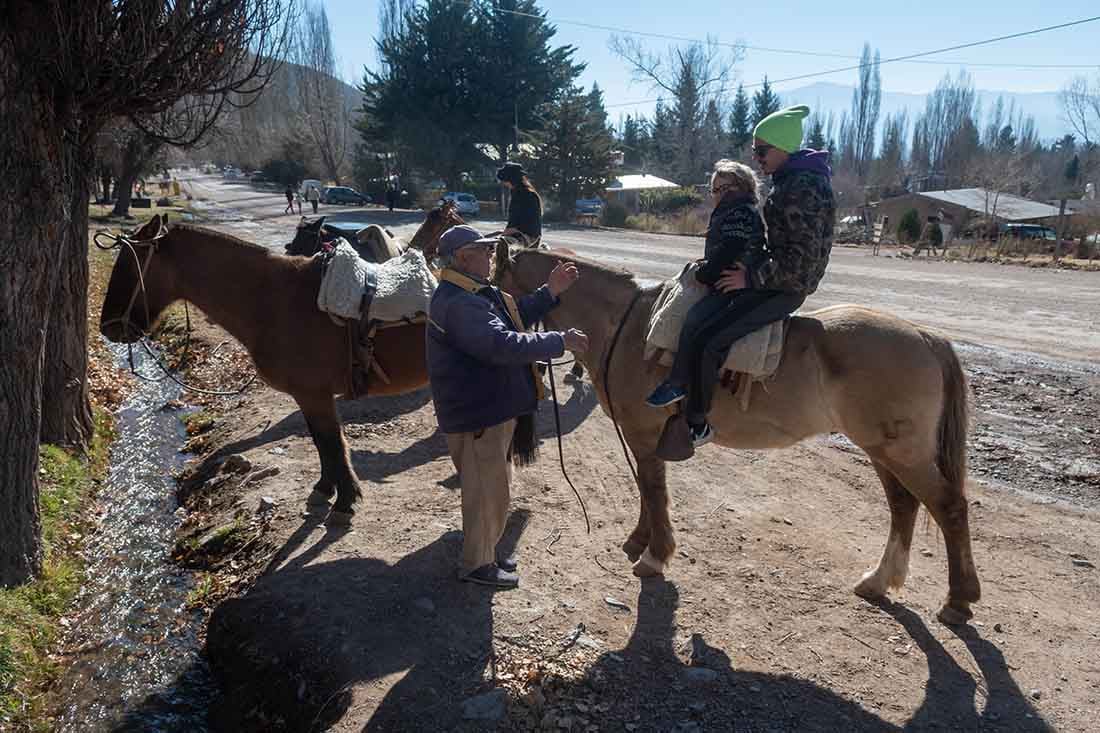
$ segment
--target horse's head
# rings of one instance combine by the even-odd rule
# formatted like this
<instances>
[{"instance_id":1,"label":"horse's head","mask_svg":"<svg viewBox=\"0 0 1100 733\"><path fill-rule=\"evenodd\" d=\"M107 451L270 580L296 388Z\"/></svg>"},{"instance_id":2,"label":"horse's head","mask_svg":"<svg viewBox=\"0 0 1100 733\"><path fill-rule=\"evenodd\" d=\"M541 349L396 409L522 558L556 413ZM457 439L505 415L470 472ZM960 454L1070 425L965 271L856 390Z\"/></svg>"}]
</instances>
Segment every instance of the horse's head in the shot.
<instances>
[{"instance_id":1,"label":"horse's head","mask_svg":"<svg viewBox=\"0 0 1100 733\"><path fill-rule=\"evenodd\" d=\"M492 271L492 281L501 289L515 296L520 296L530 293L545 283L555 266L563 260L575 261L576 252L566 248L557 248L553 250L535 249L518 246L510 246L502 239L497 244Z\"/></svg>"},{"instance_id":2,"label":"horse's head","mask_svg":"<svg viewBox=\"0 0 1100 733\"><path fill-rule=\"evenodd\" d=\"M100 332L111 342L132 343L138 341L144 333L148 332L159 316L172 300L167 294L170 277L163 266L158 266L157 250L165 242L168 232L164 220L158 214L131 235L118 237L111 245L98 245L104 248L119 250L101 311Z\"/></svg>"},{"instance_id":3,"label":"horse's head","mask_svg":"<svg viewBox=\"0 0 1100 733\"><path fill-rule=\"evenodd\" d=\"M294 239L284 247L287 255L311 256L317 252L321 245L321 231L326 217L322 216L312 221L302 217L298 225Z\"/></svg>"},{"instance_id":4,"label":"horse's head","mask_svg":"<svg viewBox=\"0 0 1100 733\"><path fill-rule=\"evenodd\" d=\"M412 239L410 246L422 250L426 259L430 261L437 253L439 237L451 227L466 223L457 212L457 204L450 200L446 200L428 213L425 220Z\"/></svg>"}]
</instances>

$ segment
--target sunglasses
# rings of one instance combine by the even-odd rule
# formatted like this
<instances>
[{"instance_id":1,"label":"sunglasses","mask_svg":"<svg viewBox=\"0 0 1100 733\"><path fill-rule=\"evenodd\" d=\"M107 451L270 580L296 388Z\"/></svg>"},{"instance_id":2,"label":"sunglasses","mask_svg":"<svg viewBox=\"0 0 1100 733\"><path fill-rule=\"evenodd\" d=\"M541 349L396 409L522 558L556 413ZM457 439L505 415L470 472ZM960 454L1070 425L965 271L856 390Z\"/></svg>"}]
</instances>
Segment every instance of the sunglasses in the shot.
<instances>
[{"instance_id":1,"label":"sunglasses","mask_svg":"<svg viewBox=\"0 0 1100 733\"><path fill-rule=\"evenodd\" d=\"M764 158L770 150L775 147L771 145L759 145L757 146L753 146L752 150L755 157L760 158Z\"/></svg>"}]
</instances>

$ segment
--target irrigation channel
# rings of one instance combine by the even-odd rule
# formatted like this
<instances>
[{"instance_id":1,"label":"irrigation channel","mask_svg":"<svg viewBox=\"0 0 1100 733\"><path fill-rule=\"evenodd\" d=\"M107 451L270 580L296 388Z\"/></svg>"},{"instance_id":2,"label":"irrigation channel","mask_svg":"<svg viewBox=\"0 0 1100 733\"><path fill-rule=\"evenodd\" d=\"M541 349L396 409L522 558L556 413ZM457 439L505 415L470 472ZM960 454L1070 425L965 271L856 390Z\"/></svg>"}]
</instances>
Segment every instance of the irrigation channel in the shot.
<instances>
[{"instance_id":1,"label":"irrigation channel","mask_svg":"<svg viewBox=\"0 0 1100 733\"><path fill-rule=\"evenodd\" d=\"M216 689L201 653L202 614L187 610L187 599L195 584L194 574L172 565L170 555L182 513L176 498L176 475L185 457L179 452L186 436L178 411L171 406L181 390L168 379L157 382L136 380L135 390L115 415L118 437L111 450L109 477L99 494L100 524L85 546L87 574L66 639L66 648L72 652L56 691L60 704L55 727L60 731L206 731L206 711ZM135 362L141 374L155 374L155 367L141 349L134 349ZM122 365L128 368L125 346L110 345Z\"/></svg>"}]
</instances>

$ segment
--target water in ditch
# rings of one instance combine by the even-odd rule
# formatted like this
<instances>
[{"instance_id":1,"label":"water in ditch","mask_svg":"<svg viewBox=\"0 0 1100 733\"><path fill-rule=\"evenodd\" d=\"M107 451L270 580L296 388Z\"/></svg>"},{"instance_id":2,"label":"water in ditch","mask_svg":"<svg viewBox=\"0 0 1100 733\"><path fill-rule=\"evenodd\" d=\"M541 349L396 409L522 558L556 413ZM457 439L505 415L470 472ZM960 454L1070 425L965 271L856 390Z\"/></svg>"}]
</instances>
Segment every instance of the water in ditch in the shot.
<instances>
[{"instance_id":1,"label":"water in ditch","mask_svg":"<svg viewBox=\"0 0 1100 733\"><path fill-rule=\"evenodd\" d=\"M184 460L179 451L186 437L177 411L165 405L178 398L181 390L169 380L154 383L138 380L135 390L115 415L118 438L111 451L109 476L98 497L101 517L98 529L86 542L87 575L76 607L80 611L67 619L65 671L55 692L61 704L55 723L58 731L206 731L206 712L215 691L210 674L200 653L203 617L185 607L196 582L193 574L177 568L169 559L180 517L175 478ZM135 348L135 359L142 374L153 374L155 367ZM121 363L125 362L126 347L112 346Z\"/></svg>"}]
</instances>

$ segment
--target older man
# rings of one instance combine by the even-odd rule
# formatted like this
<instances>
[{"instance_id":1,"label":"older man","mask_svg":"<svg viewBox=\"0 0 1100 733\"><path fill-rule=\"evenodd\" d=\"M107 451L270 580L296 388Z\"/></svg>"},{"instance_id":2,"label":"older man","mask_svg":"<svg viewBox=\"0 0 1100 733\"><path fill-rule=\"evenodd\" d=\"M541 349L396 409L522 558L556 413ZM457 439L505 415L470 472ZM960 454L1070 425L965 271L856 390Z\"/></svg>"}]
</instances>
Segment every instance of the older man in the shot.
<instances>
[{"instance_id":1,"label":"older man","mask_svg":"<svg viewBox=\"0 0 1100 733\"><path fill-rule=\"evenodd\" d=\"M461 580L499 587L518 586L515 558L496 558L496 547L504 530L510 497L511 462L514 454L529 455L534 446L534 418L541 382L532 369L534 362L560 357L566 351L585 351L588 338L579 330L526 332L558 303L558 297L574 283L579 275L573 263L561 263L552 271L546 284L516 302L488 282L496 239L484 238L474 228L464 225L450 228L440 239L438 250L443 266L438 287L431 301L427 342L427 358L433 400L440 429L446 434L449 452L458 472L461 486L464 540L460 571Z\"/></svg>"}]
</instances>

